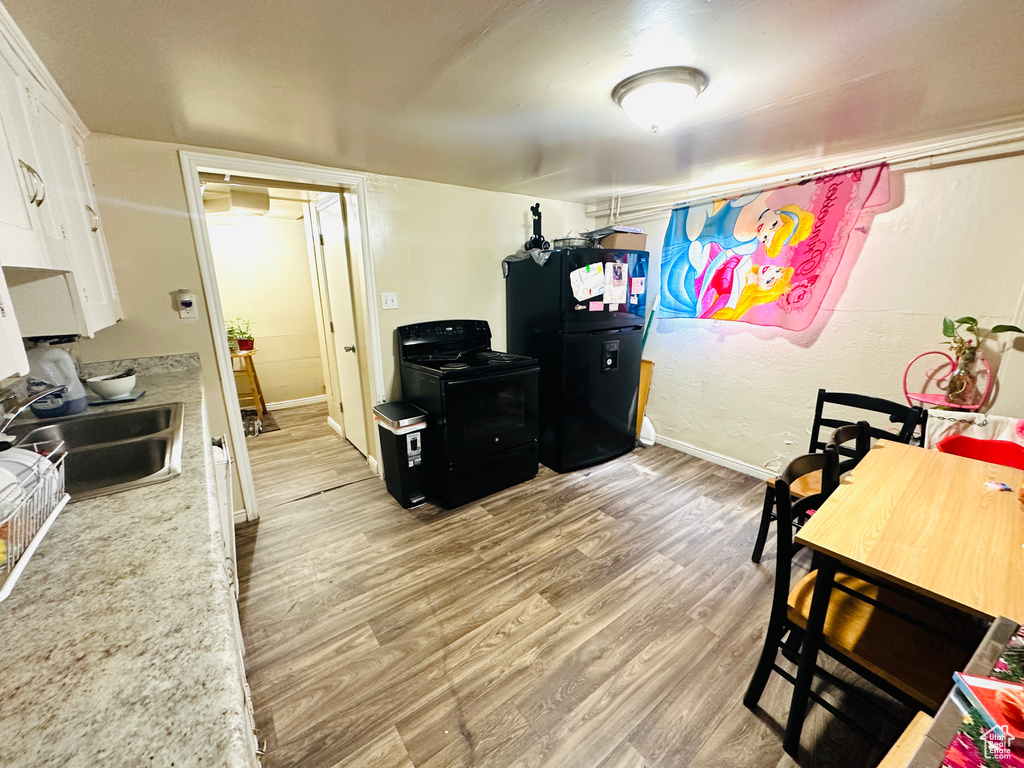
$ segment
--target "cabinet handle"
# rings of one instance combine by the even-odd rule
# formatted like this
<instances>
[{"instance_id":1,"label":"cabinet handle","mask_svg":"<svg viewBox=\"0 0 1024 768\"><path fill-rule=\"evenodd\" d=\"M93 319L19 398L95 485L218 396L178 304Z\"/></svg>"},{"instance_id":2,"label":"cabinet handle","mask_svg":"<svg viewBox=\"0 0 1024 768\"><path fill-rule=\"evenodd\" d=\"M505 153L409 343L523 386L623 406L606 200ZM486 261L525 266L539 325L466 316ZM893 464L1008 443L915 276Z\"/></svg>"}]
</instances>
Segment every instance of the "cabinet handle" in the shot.
<instances>
[{"instance_id":1,"label":"cabinet handle","mask_svg":"<svg viewBox=\"0 0 1024 768\"><path fill-rule=\"evenodd\" d=\"M31 188L31 194L29 197L29 203L32 204L36 203L38 196L38 188L33 178L38 176L32 167L19 158L19 164L22 169L23 174L27 174L26 180Z\"/></svg>"},{"instance_id":2,"label":"cabinet handle","mask_svg":"<svg viewBox=\"0 0 1024 768\"><path fill-rule=\"evenodd\" d=\"M99 218L97 214L93 208L89 205L85 205L86 210L91 214L93 221L91 226L90 231L94 233L98 231L99 227Z\"/></svg>"},{"instance_id":3,"label":"cabinet handle","mask_svg":"<svg viewBox=\"0 0 1024 768\"><path fill-rule=\"evenodd\" d=\"M42 205L46 197L46 191L45 184L38 172L34 172L37 179L38 179L41 190L41 194L36 203L37 207Z\"/></svg>"},{"instance_id":4,"label":"cabinet handle","mask_svg":"<svg viewBox=\"0 0 1024 768\"><path fill-rule=\"evenodd\" d=\"M39 193L34 202L37 207L40 207L44 202L46 195L45 183L39 173L26 164L26 166L38 182Z\"/></svg>"},{"instance_id":5,"label":"cabinet handle","mask_svg":"<svg viewBox=\"0 0 1024 768\"><path fill-rule=\"evenodd\" d=\"M346 352L355 352L355 346L353 345L345 345L342 349Z\"/></svg>"}]
</instances>

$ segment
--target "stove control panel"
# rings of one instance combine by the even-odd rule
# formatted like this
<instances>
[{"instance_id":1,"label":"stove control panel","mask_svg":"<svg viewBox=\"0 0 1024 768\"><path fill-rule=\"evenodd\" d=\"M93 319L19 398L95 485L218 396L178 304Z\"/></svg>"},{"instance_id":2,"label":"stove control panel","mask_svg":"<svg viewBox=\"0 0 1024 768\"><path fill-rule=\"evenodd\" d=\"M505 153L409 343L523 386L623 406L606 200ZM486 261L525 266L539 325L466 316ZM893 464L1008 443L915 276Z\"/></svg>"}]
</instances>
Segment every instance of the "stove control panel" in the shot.
<instances>
[{"instance_id":1,"label":"stove control panel","mask_svg":"<svg viewBox=\"0 0 1024 768\"><path fill-rule=\"evenodd\" d=\"M451 320L449 321L436 321L400 326L397 331L401 346L411 346L425 344L447 343L464 341L473 344L477 344L489 342L491 336L488 323L482 320Z\"/></svg>"}]
</instances>

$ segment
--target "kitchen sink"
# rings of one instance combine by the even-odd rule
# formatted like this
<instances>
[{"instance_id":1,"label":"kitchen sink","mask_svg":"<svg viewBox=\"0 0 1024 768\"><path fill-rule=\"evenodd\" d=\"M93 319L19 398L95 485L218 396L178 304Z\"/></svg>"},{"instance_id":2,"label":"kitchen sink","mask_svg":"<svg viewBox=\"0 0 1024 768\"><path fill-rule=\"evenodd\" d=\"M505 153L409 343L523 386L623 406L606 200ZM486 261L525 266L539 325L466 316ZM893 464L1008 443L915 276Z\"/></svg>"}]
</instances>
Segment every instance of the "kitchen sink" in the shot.
<instances>
[{"instance_id":1,"label":"kitchen sink","mask_svg":"<svg viewBox=\"0 0 1024 768\"><path fill-rule=\"evenodd\" d=\"M73 502L114 493L168 480L179 475L181 471L182 431L184 407L182 403L161 405L58 419L14 426L8 429L8 434L17 438L17 444L62 440L68 453L65 459L65 487Z\"/></svg>"}]
</instances>

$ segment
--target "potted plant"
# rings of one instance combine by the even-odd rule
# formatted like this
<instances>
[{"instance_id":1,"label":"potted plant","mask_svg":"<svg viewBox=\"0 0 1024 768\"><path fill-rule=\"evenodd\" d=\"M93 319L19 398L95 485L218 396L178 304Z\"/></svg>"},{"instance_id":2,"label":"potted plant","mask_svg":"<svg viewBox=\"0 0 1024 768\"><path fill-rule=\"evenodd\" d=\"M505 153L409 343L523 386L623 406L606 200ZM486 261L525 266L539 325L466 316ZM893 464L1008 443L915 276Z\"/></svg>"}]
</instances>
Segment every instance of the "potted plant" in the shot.
<instances>
[{"instance_id":1,"label":"potted plant","mask_svg":"<svg viewBox=\"0 0 1024 768\"><path fill-rule=\"evenodd\" d=\"M957 359L957 366L950 377L946 397L951 404L962 405L972 402L976 379L973 369L979 347L990 333L996 334L1006 332L1024 333L1022 329L1014 325L1006 324L998 324L992 327L988 333L983 333L978 327L977 318L966 316L955 320L945 317L943 321L943 335L950 340L947 344ZM961 328L973 335L973 339L961 335Z\"/></svg>"},{"instance_id":2,"label":"potted plant","mask_svg":"<svg viewBox=\"0 0 1024 768\"><path fill-rule=\"evenodd\" d=\"M232 351L246 351L254 349L254 340L251 330L252 322L241 318L237 318L234 320L226 321L226 328L229 345Z\"/></svg>"}]
</instances>

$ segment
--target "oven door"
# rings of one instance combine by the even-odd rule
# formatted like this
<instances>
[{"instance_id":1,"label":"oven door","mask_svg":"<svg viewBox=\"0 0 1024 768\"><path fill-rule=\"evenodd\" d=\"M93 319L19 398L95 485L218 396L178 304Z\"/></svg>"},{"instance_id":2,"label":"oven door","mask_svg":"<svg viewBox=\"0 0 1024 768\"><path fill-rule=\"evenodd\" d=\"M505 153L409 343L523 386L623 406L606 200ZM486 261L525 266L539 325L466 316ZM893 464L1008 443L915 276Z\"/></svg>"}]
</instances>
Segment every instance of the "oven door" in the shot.
<instances>
[{"instance_id":1,"label":"oven door","mask_svg":"<svg viewBox=\"0 0 1024 768\"><path fill-rule=\"evenodd\" d=\"M444 444L450 466L536 441L538 436L538 367L504 374L474 377L447 382L444 387Z\"/></svg>"}]
</instances>

